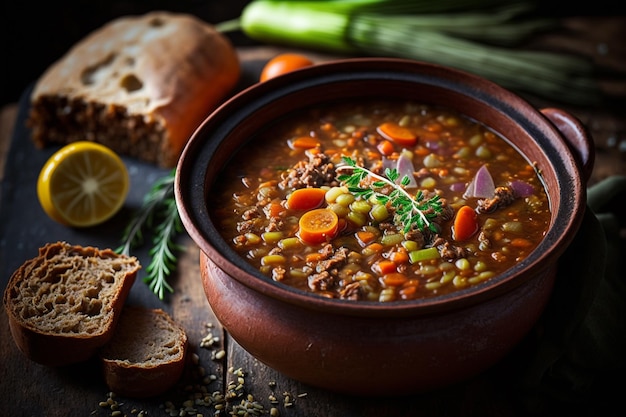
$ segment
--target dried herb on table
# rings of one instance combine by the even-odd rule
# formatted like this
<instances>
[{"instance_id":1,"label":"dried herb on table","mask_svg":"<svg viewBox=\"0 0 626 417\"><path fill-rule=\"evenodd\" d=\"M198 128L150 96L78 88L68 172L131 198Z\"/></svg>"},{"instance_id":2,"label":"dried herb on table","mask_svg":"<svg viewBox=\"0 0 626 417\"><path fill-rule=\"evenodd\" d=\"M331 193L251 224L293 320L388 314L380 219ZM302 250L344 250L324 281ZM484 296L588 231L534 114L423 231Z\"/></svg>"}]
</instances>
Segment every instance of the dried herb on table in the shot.
<instances>
[{"instance_id":1,"label":"dried herb on table","mask_svg":"<svg viewBox=\"0 0 626 417\"><path fill-rule=\"evenodd\" d=\"M182 248L174 242L175 238L183 230L182 223L177 208L174 196L174 171L172 170L168 175L158 180L152 187L144 199L142 206L125 229L122 239L123 243L116 251L127 255L135 248L144 243L144 233L147 229L152 231L152 247L148 253L152 258L150 263L146 269L147 275L143 280L160 299L164 299L165 291L172 293L173 289L167 280L177 265L177 260L176 252Z\"/></svg>"}]
</instances>

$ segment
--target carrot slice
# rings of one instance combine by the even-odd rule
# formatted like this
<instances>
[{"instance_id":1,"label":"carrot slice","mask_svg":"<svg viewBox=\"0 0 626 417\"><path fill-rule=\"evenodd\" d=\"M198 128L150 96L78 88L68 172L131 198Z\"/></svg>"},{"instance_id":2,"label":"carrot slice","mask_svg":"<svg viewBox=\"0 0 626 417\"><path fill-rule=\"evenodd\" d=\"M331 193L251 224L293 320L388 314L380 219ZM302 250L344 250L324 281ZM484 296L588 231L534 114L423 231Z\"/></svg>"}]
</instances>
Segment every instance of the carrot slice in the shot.
<instances>
[{"instance_id":1,"label":"carrot slice","mask_svg":"<svg viewBox=\"0 0 626 417\"><path fill-rule=\"evenodd\" d=\"M294 139L290 142L291 147L293 148L304 149L308 149L317 147L320 143L318 139L312 137L306 136L301 136L303 137L298 137Z\"/></svg>"},{"instance_id":2,"label":"carrot slice","mask_svg":"<svg viewBox=\"0 0 626 417\"><path fill-rule=\"evenodd\" d=\"M325 199L326 190L319 188L301 188L292 192L287 199L287 208L295 210L310 210L321 206Z\"/></svg>"},{"instance_id":3,"label":"carrot slice","mask_svg":"<svg viewBox=\"0 0 626 417\"><path fill-rule=\"evenodd\" d=\"M478 217L475 211L469 206L462 206L457 213L454 221L453 232L453 236L455 240L460 241L466 240L474 234L478 229Z\"/></svg>"},{"instance_id":4,"label":"carrot slice","mask_svg":"<svg viewBox=\"0 0 626 417\"><path fill-rule=\"evenodd\" d=\"M384 137L400 145L405 146L414 146L417 140L417 136L409 129L392 122L386 122L378 126L378 132Z\"/></svg>"},{"instance_id":5,"label":"carrot slice","mask_svg":"<svg viewBox=\"0 0 626 417\"><path fill-rule=\"evenodd\" d=\"M323 208L318 208L307 212L299 219L299 230L298 234L301 240L310 244L319 244L334 238L338 230L338 217L336 213L329 209Z\"/></svg>"}]
</instances>

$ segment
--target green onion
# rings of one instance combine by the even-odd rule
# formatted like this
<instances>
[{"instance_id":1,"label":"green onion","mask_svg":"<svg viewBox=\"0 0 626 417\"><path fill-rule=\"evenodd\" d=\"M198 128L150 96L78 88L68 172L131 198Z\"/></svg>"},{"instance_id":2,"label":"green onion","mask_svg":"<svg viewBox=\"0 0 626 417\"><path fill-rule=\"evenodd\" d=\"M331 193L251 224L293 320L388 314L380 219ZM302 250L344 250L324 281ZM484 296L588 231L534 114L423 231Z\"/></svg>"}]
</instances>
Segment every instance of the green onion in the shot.
<instances>
[{"instance_id":1,"label":"green onion","mask_svg":"<svg viewBox=\"0 0 626 417\"><path fill-rule=\"evenodd\" d=\"M430 62L452 67L482 76L510 89L577 104L597 102L601 89L593 77L593 64L582 57L571 54L521 49L517 46L534 34L557 27L555 20L529 16L534 6L531 1L519 1L503 5L497 0L348 0L290 1L268 0L254 0L244 8L240 19L215 25L222 32L240 29L249 37L258 41L343 54L398 57Z\"/></svg>"}]
</instances>

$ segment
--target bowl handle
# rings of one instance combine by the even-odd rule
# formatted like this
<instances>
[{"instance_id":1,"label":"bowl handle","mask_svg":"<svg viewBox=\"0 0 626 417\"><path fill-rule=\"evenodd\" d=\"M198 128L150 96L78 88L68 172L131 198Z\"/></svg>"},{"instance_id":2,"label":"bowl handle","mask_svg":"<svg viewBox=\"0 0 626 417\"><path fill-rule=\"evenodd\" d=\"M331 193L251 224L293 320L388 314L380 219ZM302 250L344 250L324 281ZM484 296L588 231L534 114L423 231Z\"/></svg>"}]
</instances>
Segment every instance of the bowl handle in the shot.
<instances>
[{"instance_id":1,"label":"bowl handle","mask_svg":"<svg viewBox=\"0 0 626 417\"><path fill-rule=\"evenodd\" d=\"M557 108L545 108L540 110L561 133L565 139L568 146L574 154L582 169L585 182L588 182L591 176L595 159L595 146L592 138L588 130L576 117L565 111Z\"/></svg>"}]
</instances>

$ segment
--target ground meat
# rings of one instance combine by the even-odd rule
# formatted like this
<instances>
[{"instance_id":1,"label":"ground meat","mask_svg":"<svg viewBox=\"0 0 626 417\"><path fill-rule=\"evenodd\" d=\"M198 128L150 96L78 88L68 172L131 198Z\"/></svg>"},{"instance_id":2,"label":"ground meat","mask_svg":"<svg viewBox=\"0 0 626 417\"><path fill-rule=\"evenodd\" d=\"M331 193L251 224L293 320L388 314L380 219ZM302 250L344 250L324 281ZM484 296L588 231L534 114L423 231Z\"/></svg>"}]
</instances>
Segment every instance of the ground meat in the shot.
<instances>
[{"instance_id":1,"label":"ground meat","mask_svg":"<svg viewBox=\"0 0 626 417\"><path fill-rule=\"evenodd\" d=\"M479 246L482 249L491 247L491 243L489 238L485 232L483 231L481 231L478 236Z\"/></svg>"},{"instance_id":2,"label":"ground meat","mask_svg":"<svg viewBox=\"0 0 626 417\"><path fill-rule=\"evenodd\" d=\"M280 266L276 266L272 271L272 279L275 281L282 281L284 278L286 274L286 269Z\"/></svg>"},{"instance_id":3,"label":"ground meat","mask_svg":"<svg viewBox=\"0 0 626 417\"><path fill-rule=\"evenodd\" d=\"M330 257L319 262L316 267L316 271L319 272L326 271L331 272L339 267L344 265L347 261L349 250L346 248L341 247L334 251Z\"/></svg>"},{"instance_id":4,"label":"ground meat","mask_svg":"<svg viewBox=\"0 0 626 417\"><path fill-rule=\"evenodd\" d=\"M426 239L423 232L415 228L410 230L405 234L405 239L407 240L414 241L417 243L418 247L422 247L426 244Z\"/></svg>"},{"instance_id":5,"label":"ground meat","mask_svg":"<svg viewBox=\"0 0 626 417\"><path fill-rule=\"evenodd\" d=\"M362 299L362 295L361 286L359 282L353 282L348 284L340 291L339 295L341 299L358 300Z\"/></svg>"},{"instance_id":6,"label":"ground meat","mask_svg":"<svg viewBox=\"0 0 626 417\"><path fill-rule=\"evenodd\" d=\"M261 213L261 212L258 206L256 206L247 210L243 213L241 217L245 220L249 220L260 217Z\"/></svg>"},{"instance_id":7,"label":"ground meat","mask_svg":"<svg viewBox=\"0 0 626 417\"><path fill-rule=\"evenodd\" d=\"M448 205L446 200L445 199L441 199L442 205L442 211L432 220L435 222L441 224L450 220L454 217L455 213L454 209L449 205Z\"/></svg>"},{"instance_id":8,"label":"ground meat","mask_svg":"<svg viewBox=\"0 0 626 417\"><path fill-rule=\"evenodd\" d=\"M280 219L275 217L269 218L269 222L265 229L266 232L280 231L282 228L284 222Z\"/></svg>"},{"instance_id":9,"label":"ground meat","mask_svg":"<svg viewBox=\"0 0 626 417\"><path fill-rule=\"evenodd\" d=\"M320 272L322 273L313 274L308 277L308 285L311 290L318 291L327 291L333 287L335 283L336 278L327 271Z\"/></svg>"},{"instance_id":10,"label":"ground meat","mask_svg":"<svg viewBox=\"0 0 626 417\"><path fill-rule=\"evenodd\" d=\"M384 232L388 232L390 231L394 234L397 230L398 229L396 225L390 222L380 222L378 226L380 230Z\"/></svg>"},{"instance_id":11,"label":"ground meat","mask_svg":"<svg viewBox=\"0 0 626 417\"><path fill-rule=\"evenodd\" d=\"M237 231L242 234L245 234L251 232L255 232L256 230L256 226L258 223L258 219L249 219L251 220L242 221L237 223Z\"/></svg>"},{"instance_id":12,"label":"ground meat","mask_svg":"<svg viewBox=\"0 0 626 417\"><path fill-rule=\"evenodd\" d=\"M478 200L477 205L476 211L479 213L487 213L495 211L495 210L512 204L516 197L512 189L511 188L502 186L495 189L495 196L492 198Z\"/></svg>"},{"instance_id":13,"label":"ground meat","mask_svg":"<svg viewBox=\"0 0 626 417\"><path fill-rule=\"evenodd\" d=\"M469 254L469 249L457 246L441 237L437 237L433 243L433 244L438 250L440 254L441 258L447 261L453 261L465 257Z\"/></svg>"},{"instance_id":14,"label":"ground meat","mask_svg":"<svg viewBox=\"0 0 626 417\"><path fill-rule=\"evenodd\" d=\"M326 154L320 152L316 153L307 152L308 161L301 161L292 167L283 178L279 184L282 189L296 189L308 187L333 186L340 185L336 178L336 173L335 166Z\"/></svg>"}]
</instances>

